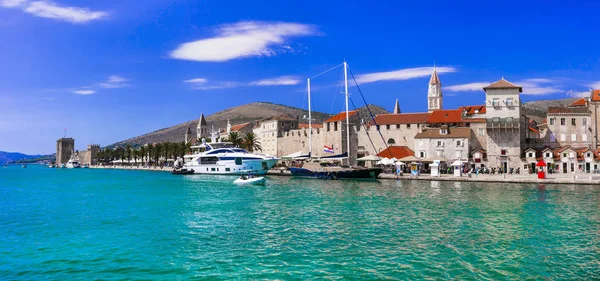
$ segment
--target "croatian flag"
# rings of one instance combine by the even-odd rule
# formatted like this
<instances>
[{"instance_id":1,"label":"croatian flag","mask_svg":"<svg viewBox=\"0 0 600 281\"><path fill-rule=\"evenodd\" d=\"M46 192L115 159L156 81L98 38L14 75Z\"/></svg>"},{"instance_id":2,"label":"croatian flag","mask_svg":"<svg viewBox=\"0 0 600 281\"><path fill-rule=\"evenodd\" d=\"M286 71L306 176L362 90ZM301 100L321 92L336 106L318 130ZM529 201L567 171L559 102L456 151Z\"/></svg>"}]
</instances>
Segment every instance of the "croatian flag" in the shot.
<instances>
[{"instance_id":1,"label":"croatian flag","mask_svg":"<svg viewBox=\"0 0 600 281\"><path fill-rule=\"evenodd\" d=\"M333 146L329 147L330 146L324 146L324 152L327 153L334 153Z\"/></svg>"}]
</instances>

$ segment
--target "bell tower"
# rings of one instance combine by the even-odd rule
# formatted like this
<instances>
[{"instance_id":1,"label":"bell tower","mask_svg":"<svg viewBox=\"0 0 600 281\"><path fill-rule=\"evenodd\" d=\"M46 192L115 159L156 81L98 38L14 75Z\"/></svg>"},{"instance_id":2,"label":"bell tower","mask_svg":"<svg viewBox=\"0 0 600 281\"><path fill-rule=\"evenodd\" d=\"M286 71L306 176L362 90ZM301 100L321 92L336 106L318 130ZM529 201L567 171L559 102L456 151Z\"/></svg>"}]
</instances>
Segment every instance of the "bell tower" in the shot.
<instances>
[{"instance_id":1,"label":"bell tower","mask_svg":"<svg viewBox=\"0 0 600 281\"><path fill-rule=\"evenodd\" d=\"M429 82L428 89L428 113L433 111L442 109L442 94L441 83L436 70L434 66L434 69Z\"/></svg>"},{"instance_id":2,"label":"bell tower","mask_svg":"<svg viewBox=\"0 0 600 281\"><path fill-rule=\"evenodd\" d=\"M198 121L197 130L197 139L200 140L203 138L209 137L207 132L208 130L207 122L203 114L204 113L202 113Z\"/></svg>"}]
</instances>

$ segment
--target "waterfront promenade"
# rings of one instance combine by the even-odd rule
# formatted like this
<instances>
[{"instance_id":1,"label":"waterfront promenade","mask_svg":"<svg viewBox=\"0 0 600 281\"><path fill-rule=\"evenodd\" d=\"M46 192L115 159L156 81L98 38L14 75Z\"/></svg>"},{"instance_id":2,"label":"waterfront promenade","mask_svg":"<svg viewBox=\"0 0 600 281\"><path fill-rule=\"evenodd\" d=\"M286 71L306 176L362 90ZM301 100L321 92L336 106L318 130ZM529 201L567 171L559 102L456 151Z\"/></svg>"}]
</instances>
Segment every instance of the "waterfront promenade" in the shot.
<instances>
[{"instance_id":1,"label":"waterfront promenade","mask_svg":"<svg viewBox=\"0 0 600 281\"><path fill-rule=\"evenodd\" d=\"M537 178L537 174L505 174L501 175L495 174L494 175L484 174L467 176L466 174L460 177L456 177L451 174L443 174L439 177L433 177L427 174L423 174L418 176L413 176L405 174L396 178L395 174L383 173L379 176L379 180L393 180L397 179L410 180L439 181L479 182L495 182L518 183L560 184L573 184L600 185L600 174L573 173L561 174L549 174L546 179L541 180ZM168 172L172 171L171 167L139 167L117 166L92 166L89 168L100 169L144 170L153 171L161 171ZM291 176L288 170L282 172L278 169L272 169L266 174L269 176Z\"/></svg>"}]
</instances>

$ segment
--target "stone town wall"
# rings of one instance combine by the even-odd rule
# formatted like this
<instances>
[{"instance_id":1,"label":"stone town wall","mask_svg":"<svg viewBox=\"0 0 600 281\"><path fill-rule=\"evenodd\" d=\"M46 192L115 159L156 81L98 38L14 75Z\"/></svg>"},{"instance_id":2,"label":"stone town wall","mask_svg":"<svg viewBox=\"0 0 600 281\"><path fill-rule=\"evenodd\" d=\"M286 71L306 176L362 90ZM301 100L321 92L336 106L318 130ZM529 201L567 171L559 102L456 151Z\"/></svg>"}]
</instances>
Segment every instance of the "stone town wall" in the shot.
<instances>
[{"instance_id":1,"label":"stone town wall","mask_svg":"<svg viewBox=\"0 0 600 281\"><path fill-rule=\"evenodd\" d=\"M296 129L283 133L283 136L277 139L278 145L278 157L287 155L298 152L309 153L309 129ZM323 136L324 134L322 129L314 128L312 130L312 157L319 157L324 156L323 147Z\"/></svg>"},{"instance_id":2,"label":"stone town wall","mask_svg":"<svg viewBox=\"0 0 600 281\"><path fill-rule=\"evenodd\" d=\"M381 151L386 149L386 143L390 143L392 139L394 143L388 145L402 146L406 146L415 152L415 140L414 138L416 134L422 131L424 125L418 124L399 124L397 125L394 124L390 125L381 125L380 127L381 137L375 126L371 126L366 129L362 127L357 131L358 147L359 154L364 156L371 155L375 155Z\"/></svg>"}]
</instances>

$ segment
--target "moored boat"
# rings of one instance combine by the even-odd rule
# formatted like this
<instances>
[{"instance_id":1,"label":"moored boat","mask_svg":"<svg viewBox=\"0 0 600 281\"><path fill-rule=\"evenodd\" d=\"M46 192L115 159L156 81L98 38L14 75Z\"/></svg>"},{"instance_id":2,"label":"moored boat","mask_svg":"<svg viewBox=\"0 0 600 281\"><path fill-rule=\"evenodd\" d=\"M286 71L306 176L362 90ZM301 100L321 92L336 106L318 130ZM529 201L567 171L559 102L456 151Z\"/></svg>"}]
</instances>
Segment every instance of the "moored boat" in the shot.
<instances>
[{"instance_id":1,"label":"moored boat","mask_svg":"<svg viewBox=\"0 0 600 281\"><path fill-rule=\"evenodd\" d=\"M381 168L346 167L324 163L310 162L305 164L301 167L290 167L289 169L293 177L315 178L318 179L377 179L382 170Z\"/></svg>"},{"instance_id":2,"label":"moored boat","mask_svg":"<svg viewBox=\"0 0 600 281\"><path fill-rule=\"evenodd\" d=\"M187 175L194 174L194 170L192 169L176 169L172 171L171 174L178 175Z\"/></svg>"},{"instance_id":3,"label":"moored boat","mask_svg":"<svg viewBox=\"0 0 600 281\"><path fill-rule=\"evenodd\" d=\"M230 142L215 142L207 143L203 141L202 145L190 147L195 151L193 154L184 156L184 163L183 168L190 170L194 170L194 174L209 174L232 175L239 175L245 172L250 172L257 175L264 175L270 169L277 164L279 158L273 156L248 152L244 149L233 146ZM211 139L217 139L216 135Z\"/></svg>"},{"instance_id":4,"label":"moored boat","mask_svg":"<svg viewBox=\"0 0 600 281\"><path fill-rule=\"evenodd\" d=\"M267 180L263 177L255 176L251 174L247 174L249 175L243 175L239 178L234 181L235 184L240 185L250 184L255 185L261 185L265 183L266 181Z\"/></svg>"}]
</instances>

